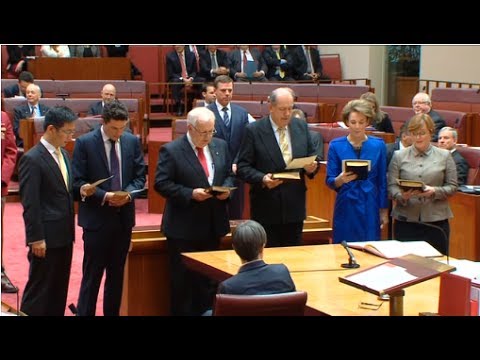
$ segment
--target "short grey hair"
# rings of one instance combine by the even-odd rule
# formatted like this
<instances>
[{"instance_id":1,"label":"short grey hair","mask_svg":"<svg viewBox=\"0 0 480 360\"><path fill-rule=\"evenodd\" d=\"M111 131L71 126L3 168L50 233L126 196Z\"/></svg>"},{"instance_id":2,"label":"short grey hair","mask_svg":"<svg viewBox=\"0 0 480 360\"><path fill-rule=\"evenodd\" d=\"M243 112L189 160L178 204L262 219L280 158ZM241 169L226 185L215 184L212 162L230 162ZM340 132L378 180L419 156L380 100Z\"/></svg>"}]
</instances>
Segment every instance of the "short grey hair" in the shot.
<instances>
[{"instance_id":1,"label":"short grey hair","mask_svg":"<svg viewBox=\"0 0 480 360\"><path fill-rule=\"evenodd\" d=\"M200 119L204 121L208 120L212 120L215 121L215 115L212 111L205 107L197 107L193 109L187 114L187 123L193 125L191 126L196 126L198 121Z\"/></svg>"}]
</instances>

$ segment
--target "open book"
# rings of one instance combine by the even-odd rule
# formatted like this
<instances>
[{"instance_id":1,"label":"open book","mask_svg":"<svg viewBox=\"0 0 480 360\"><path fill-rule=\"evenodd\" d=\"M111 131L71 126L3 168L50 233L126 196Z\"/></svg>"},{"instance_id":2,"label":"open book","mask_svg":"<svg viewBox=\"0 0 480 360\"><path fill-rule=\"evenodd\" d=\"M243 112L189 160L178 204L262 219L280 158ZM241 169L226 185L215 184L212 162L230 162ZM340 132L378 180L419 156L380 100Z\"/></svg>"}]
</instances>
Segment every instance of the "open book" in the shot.
<instances>
[{"instance_id":1,"label":"open book","mask_svg":"<svg viewBox=\"0 0 480 360\"><path fill-rule=\"evenodd\" d=\"M228 192L237 189L237 187L233 187L217 186L212 186L210 187L205 189L206 192L211 194L214 195L219 195L219 194Z\"/></svg>"},{"instance_id":2,"label":"open book","mask_svg":"<svg viewBox=\"0 0 480 360\"><path fill-rule=\"evenodd\" d=\"M424 191L425 187L425 185L422 181L410 180L396 179L397 183L400 188L404 191L415 190Z\"/></svg>"},{"instance_id":3,"label":"open book","mask_svg":"<svg viewBox=\"0 0 480 360\"><path fill-rule=\"evenodd\" d=\"M455 267L433 260L411 254L402 257L396 258L343 277L339 277L340 282L350 285L377 295L391 294L405 288L433 278L445 272L455 271Z\"/></svg>"},{"instance_id":4,"label":"open book","mask_svg":"<svg viewBox=\"0 0 480 360\"><path fill-rule=\"evenodd\" d=\"M286 167L285 169L288 170L302 169L305 166L315 162L317 155L315 155L311 156L292 159Z\"/></svg>"},{"instance_id":5,"label":"open book","mask_svg":"<svg viewBox=\"0 0 480 360\"><path fill-rule=\"evenodd\" d=\"M423 241L405 241L405 242L394 240L380 240L378 241L356 242L347 242L348 246L354 249L363 250L384 258L390 259L400 257L409 254L413 254L424 257L441 257L443 255L427 242Z\"/></svg>"},{"instance_id":6,"label":"open book","mask_svg":"<svg viewBox=\"0 0 480 360\"><path fill-rule=\"evenodd\" d=\"M357 176L356 180L366 180L368 177L368 172L370 171L371 167L371 161L369 160L353 159L346 159L342 161L342 171L345 172L352 172L356 174L357 174Z\"/></svg>"}]
</instances>

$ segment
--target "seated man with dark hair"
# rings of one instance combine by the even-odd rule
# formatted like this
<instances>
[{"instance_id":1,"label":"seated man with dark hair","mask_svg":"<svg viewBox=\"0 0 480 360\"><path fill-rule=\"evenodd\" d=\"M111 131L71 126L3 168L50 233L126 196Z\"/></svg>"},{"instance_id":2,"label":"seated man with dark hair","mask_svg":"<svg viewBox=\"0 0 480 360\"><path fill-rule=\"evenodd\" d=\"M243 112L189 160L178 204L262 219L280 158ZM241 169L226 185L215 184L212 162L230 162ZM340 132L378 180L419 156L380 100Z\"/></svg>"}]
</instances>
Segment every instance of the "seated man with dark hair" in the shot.
<instances>
[{"instance_id":1,"label":"seated man with dark hair","mask_svg":"<svg viewBox=\"0 0 480 360\"><path fill-rule=\"evenodd\" d=\"M253 220L249 220L238 225L232 237L232 244L233 248L241 260L242 264L237 274L219 284L218 293L238 295L260 295L290 292L296 291L296 289L287 267L283 264L266 264L263 260L263 252L267 239L266 233L262 225Z\"/></svg>"},{"instance_id":2,"label":"seated man with dark hair","mask_svg":"<svg viewBox=\"0 0 480 360\"><path fill-rule=\"evenodd\" d=\"M11 98L17 96L21 96L26 97L26 92L27 86L34 83L34 79L33 74L27 71L23 71L19 74L18 79L18 84L15 84L7 87L3 90L5 99L6 98Z\"/></svg>"}]
</instances>

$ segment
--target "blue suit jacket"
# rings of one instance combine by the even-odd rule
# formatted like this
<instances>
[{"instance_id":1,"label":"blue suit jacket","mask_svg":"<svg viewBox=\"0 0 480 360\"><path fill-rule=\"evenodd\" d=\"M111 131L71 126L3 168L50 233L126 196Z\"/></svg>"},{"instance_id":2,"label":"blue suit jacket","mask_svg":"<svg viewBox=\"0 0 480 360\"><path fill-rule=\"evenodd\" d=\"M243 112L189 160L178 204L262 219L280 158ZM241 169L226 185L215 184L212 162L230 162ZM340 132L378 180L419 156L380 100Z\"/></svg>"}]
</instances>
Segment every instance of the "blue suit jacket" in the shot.
<instances>
[{"instance_id":1,"label":"blue suit jacket","mask_svg":"<svg viewBox=\"0 0 480 360\"><path fill-rule=\"evenodd\" d=\"M34 241L45 240L48 248L57 248L66 246L74 242L74 214L72 190L72 172L68 154L65 150L61 149L69 176L69 184L67 188L58 165L44 145L40 142L22 156L19 165L20 195L24 211L23 216L24 218L27 244Z\"/></svg>"},{"instance_id":2,"label":"blue suit jacket","mask_svg":"<svg viewBox=\"0 0 480 360\"><path fill-rule=\"evenodd\" d=\"M280 293L297 291L288 269L284 264L266 264L263 260L259 260L242 265L237 274L219 284L218 293L237 295L260 295Z\"/></svg>"},{"instance_id":3,"label":"blue suit jacket","mask_svg":"<svg viewBox=\"0 0 480 360\"><path fill-rule=\"evenodd\" d=\"M102 101L99 101L91 105L88 111L88 115L96 116L97 115L103 115L103 106Z\"/></svg>"},{"instance_id":4,"label":"blue suit jacket","mask_svg":"<svg viewBox=\"0 0 480 360\"><path fill-rule=\"evenodd\" d=\"M74 193L79 195L80 187L86 183L91 183L110 176L110 170L101 133L101 127L81 136L76 140L72 163L74 182ZM104 222L106 217L110 217L119 209L125 229L135 226L135 206L133 201L119 208L113 207L106 204L102 205L105 193L111 190L111 179L97 186L96 192L91 196L86 198L84 202L79 202L79 208L78 221L79 225L88 230L95 230L100 228ZM145 165L139 139L130 133L124 132L120 138L121 155L122 189L128 192L143 188L145 184ZM131 194L133 200L139 194Z\"/></svg>"},{"instance_id":5,"label":"blue suit jacket","mask_svg":"<svg viewBox=\"0 0 480 360\"><path fill-rule=\"evenodd\" d=\"M225 140L228 144L231 159L235 164L237 160L240 147L245 131L247 125L249 124L247 111L242 107L238 105L230 103L231 109L230 130L229 134L223 120L223 113L219 114L216 102L209 105L207 108L213 111L215 115L215 128L217 132L215 137Z\"/></svg>"},{"instance_id":6,"label":"blue suit jacket","mask_svg":"<svg viewBox=\"0 0 480 360\"><path fill-rule=\"evenodd\" d=\"M156 169L155 182L155 190L166 198L166 204L162 219L162 230L167 237L194 240L198 238L204 238L213 232L217 237L221 237L230 231L227 209L227 201L221 201L214 197L202 202L198 202L192 199L192 193L194 188L206 188L210 186L208 180L198 159L188 140L187 135L185 135L163 146L160 150L159 158ZM224 140L213 138L208 146L212 155L214 168L214 174L213 185L222 186L233 186L233 180L228 149Z\"/></svg>"}]
</instances>

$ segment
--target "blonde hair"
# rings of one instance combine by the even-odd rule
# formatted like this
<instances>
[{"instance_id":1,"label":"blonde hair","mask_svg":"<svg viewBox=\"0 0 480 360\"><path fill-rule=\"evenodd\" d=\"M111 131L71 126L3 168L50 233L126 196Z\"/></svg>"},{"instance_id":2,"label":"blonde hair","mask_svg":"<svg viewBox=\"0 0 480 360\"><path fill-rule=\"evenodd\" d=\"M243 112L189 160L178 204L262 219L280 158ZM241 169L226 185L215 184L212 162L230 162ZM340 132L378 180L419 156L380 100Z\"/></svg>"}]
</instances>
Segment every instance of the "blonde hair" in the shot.
<instances>
[{"instance_id":1,"label":"blonde hair","mask_svg":"<svg viewBox=\"0 0 480 360\"><path fill-rule=\"evenodd\" d=\"M379 124L383 121L387 114L384 112L380 110L380 107L377 99L375 94L371 92L366 92L360 96L360 99L366 100L367 101L375 106L374 114L373 119L374 123Z\"/></svg>"},{"instance_id":2,"label":"blonde hair","mask_svg":"<svg viewBox=\"0 0 480 360\"><path fill-rule=\"evenodd\" d=\"M363 114L367 118L368 124L371 124L374 116L373 110L370 104L367 100L359 99L355 99L348 102L343 109L342 114L342 119L347 125L349 121L349 115L353 112L357 112Z\"/></svg>"}]
</instances>

